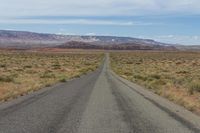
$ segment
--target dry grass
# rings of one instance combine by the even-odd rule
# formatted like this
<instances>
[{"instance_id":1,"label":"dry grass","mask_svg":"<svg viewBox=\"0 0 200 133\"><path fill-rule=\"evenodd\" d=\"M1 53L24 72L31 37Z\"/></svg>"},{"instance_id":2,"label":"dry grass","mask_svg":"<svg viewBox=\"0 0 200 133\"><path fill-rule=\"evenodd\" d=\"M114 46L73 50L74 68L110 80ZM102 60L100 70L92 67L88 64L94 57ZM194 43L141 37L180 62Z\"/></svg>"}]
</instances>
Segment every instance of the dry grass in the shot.
<instances>
[{"instance_id":1,"label":"dry grass","mask_svg":"<svg viewBox=\"0 0 200 133\"><path fill-rule=\"evenodd\" d=\"M47 53L19 52L15 52L1 51L0 56L0 100L6 100L17 97L17 96L26 94L26 93L37 90L46 86L49 86L57 82L64 82L68 79L78 77L82 74L95 70L101 62L103 55L99 53L90 53L82 52L80 55L78 52L66 53Z\"/></svg>"},{"instance_id":2,"label":"dry grass","mask_svg":"<svg viewBox=\"0 0 200 133\"><path fill-rule=\"evenodd\" d=\"M160 95L169 99L185 107L190 110L200 114L200 53L188 52L146 52L142 51L144 52L114 53L111 54L111 65L113 69L116 73L129 80L145 87Z\"/></svg>"}]
</instances>

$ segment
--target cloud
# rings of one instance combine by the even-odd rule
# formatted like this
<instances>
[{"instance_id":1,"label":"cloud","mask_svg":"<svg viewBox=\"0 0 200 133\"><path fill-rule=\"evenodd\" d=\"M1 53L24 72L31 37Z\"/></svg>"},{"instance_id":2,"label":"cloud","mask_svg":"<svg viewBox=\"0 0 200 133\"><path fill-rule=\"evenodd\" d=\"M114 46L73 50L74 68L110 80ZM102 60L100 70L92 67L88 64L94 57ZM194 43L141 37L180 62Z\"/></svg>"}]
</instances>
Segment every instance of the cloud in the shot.
<instances>
[{"instance_id":1,"label":"cloud","mask_svg":"<svg viewBox=\"0 0 200 133\"><path fill-rule=\"evenodd\" d=\"M185 14L200 14L200 0L83 0L29 0L7 0L0 3L0 16L3 17L9 16L11 17L15 16L42 15L62 15L77 16L86 15L91 16L96 15L100 16L119 15L145 15L151 14L155 15L162 14L172 14L176 13Z\"/></svg>"},{"instance_id":2,"label":"cloud","mask_svg":"<svg viewBox=\"0 0 200 133\"><path fill-rule=\"evenodd\" d=\"M95 33L94 33L90 32L92 33L87 33L84 35L91 36L95 36L97 34Z\"/></svg>"},{"instance_id":3,"label":"cloud","mask_svg":"<svg viewBox=\"0 0 200 133\"><path fill-rule=\"evenodd\" d=\"M124 36L125 35L133 36L134 35L150 35L143 38L152 38L160 41L172 43L195 44L200 43L200 38L198 29L198 25L200 12L200 0L2 0L0 4L0 26L5 29L7 28L11 28L22 30L22 29L39 30L40 32L47 31L62 33L67 33L61 30L62 31L52 30L61 27L67 28L72 33L76 32L77 33L81 32L83 34L90 32L102 33L111 33L111 35L119 34ZM91 31L86 27L90 25L102 25L102 27L98 27ZM45 27L39 28L34 28L35 24L47 24L46 29ZM152 34L172 34L172 35L154 36ZM59 19L58 16L66 16L66 18ZM82 25L81 29L76 25ZM196 16L194 17L186 17L188 16ZM182 35L173 35L174 34L180 34ZM185 37L181 34L186 34ZM44 16L51 16L48 18ZM55 18L51 17L55 15ZM116 26L114 28L111 26ZM90 17L93 16L94 18Z\"/></svg>"},{"instance_id":4,"label":"cloud","mask_svg":"<svg viewBox=\"0 0 200 133\"><path fill-rule=\"evenodd\" d=\"M127 21L113 20L97 19L82 19L84 18L78 19L79 18L75 19L33 19L29 18L31 19L8 19L0 20L0 23L12 24L68 24L85 25L104 25L121 26L140 26L153 25L153 23L146 22L142 22L134 21L136 22L131 21Z\"/></svg>"},{"instance_id":5,"label":"cloud","mask_svg":"<svg viewBox=\"0 0 200 133\"><path fill-rule=\"evenodd\" d=\"M156 36L144 36L146 37L142 36L145 38L150 38L154 39L158 41L170 43L171 43L175 44L174 43L186 45L200 45L200 35L158 35Z\"/></svg>"}]
</instances>

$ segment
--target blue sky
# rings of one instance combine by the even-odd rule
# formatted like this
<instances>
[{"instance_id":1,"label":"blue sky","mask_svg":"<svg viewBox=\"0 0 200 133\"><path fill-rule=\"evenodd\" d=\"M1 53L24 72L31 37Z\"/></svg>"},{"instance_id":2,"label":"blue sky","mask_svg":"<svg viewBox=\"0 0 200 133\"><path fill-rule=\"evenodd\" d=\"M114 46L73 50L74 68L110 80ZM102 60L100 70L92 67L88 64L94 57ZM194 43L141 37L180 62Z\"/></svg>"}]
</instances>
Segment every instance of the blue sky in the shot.
<instances>
[{"instance_id":1,"label":"blue sky","mask_svg":"<svg viewBox=\"0 0 200 133\"><path fill-rule=\"evenodd\" d=\"M76 35L101 35L124 36L156 39L154 40L170 43L175 43L189 45L200 45L200 0L83 0L13 0L0 0L0 29L13 30L21 30L39 32Z\"/></svg>"}]
</instances>

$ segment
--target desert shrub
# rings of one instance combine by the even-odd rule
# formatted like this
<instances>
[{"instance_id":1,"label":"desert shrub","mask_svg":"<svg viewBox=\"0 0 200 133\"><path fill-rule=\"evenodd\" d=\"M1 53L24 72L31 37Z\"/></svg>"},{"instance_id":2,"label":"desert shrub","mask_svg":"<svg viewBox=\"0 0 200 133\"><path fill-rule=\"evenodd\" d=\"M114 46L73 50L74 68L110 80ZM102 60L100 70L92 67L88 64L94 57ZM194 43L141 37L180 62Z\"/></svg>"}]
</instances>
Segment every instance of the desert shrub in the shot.
<instances>
[{"instance_id":1,"label":"desert shrub","mask_svg":"<svg viewBox=\"0 0 200 133\"><path fill-rule=\"evenodd\" d=\"M151 77L147 77L147 81L150 82L154 80L155 80L155 79Z\"/></svg>"},{"instance_id":2,"label":"desert shrub","mask_svg":"<svg viewBox=\"0 0 200 133\"><path fill-rule=\"evenodd\" d=\"M17 73L13 73L9 75L9 77L16 78L20 75Z\"/></svg>"},{"instance_id":3,"label":"desert shrub","mask_svg":"<svg viewBox=\"0 0 200 133\"><path fill-rule=\"evenodd\" d=\"M167 83L163 80L159 79L160 80L154 80L148 83L147 84L148 87L153 90L157 90L157 91L162 89L162 86L166 84Z\"/></svg>"},{"instance_id":4,"label":"desert shrub","mask_svg":"<svg viewBox=\"0 0 200 133\"><path fill-rule=\"evenodd\" d=\"M6 66L6 64L0 64L1 69L2 68L5 68Z\"/></svg>"},{"instance_id":5,"label":"desert shrub","mask_svg":"<svg viewBox=\"0 0 200 133\"><path fill-rule=\"evenodd\" d=\"M45 87L50 87L52 85L50 84L46 84Z\"/></svg>"},{"instance_id":6,"label":"desert shrub","mask_svg":"<svg viewBox=\"0 0 200 133\"><path fill-rule=\"evenodd\" d=\"M56 63L51 66L55 69L60 69L61 67L62 66L58 63Z\"/></svg>"},{"instance_id":7,"label":"desert shrub","mask_svg":"<svg viewBox=\"0 0 200 133\"><path fill-rule=\"evenodd\" d=\"M7 75L2 75L4 76L0 76L0 82L13 82L14 81L14 77L10 75L9 76Z\"/></svg>"},{"instance_id":8,"label":"desert shrub","mask_svg":"<svg viewBox=\"0 0 200 133\"><path fill-rule=\"evenodd\" d=\"M55 74L54 74L50 72L47 71L43 73L40 77L41 78L56 78Z\"/></svg>"},{"instance_id":9,"label":"desert shrub","mask_svg":"<svg viewBox=\"0 0 200 133\"><path fill-rule=\"evenodd\" d=\"M32 68L32 66L30 65L26 65L22 68Z\"/></svg>"},{"instance_id":10,"label":"desert shrub","mask_svg":"<svg viewBox=\"0 0 200 133\"><path fill-rule=\"evenodd\" d=\"M58 81L62 82L66 82L67 80L64 78L62 78Z\"/></svg>"},{"instance_id":11,"label":"desert shrub","mask_svg":"<svg viewBox=\"0 0 200 133\"><path fill-rule=\"evenodd\" d=\"M160 75L156 74L151 74L150 77L156 79L160 79L162 77Z\"/></svg>"},{"instance_id":12,"label":"desert shrub","mask_svg":"<svg viewBox=\"0 0 200 133\"><path fill-rule=\"evenodd\" d=\"M91 65L93 64L89 62L85 62L84 65Z\"/></svg>"},{"instance_id":13,"label":"desert shrub","mask_svg":"<svg viewBox=\"0 0 200 133\"><path fill-rule=\"evenodd\" d=\"M79 68L83 67L79 64L75 65L76 68Z\"/></svg>"},{"instance_id":14,"label":"desert shrub","mask_svg":"<svg viewBox=\"0 0 200 133\"><path fill-rule=\"evenodd\" d=\"M195 92L193 91L200 92L200 83L198 82L191 82L189 85L189 89L188 90L190 94L193 94Z\"/></svg>"},{"instance_id":15,"label":"desert shrub","mask_svg":"<svg viewBox=\"0 0 200 133\"><path fill-rule=\"evenodd\" d=\"M25 70L23 69L20 68L16 69L16 71L21 72Z\"/></svg>"},{"instance_id":16,"label":"desert shrub","mask_svg":"<svg viewBox=\"0 0 200 133\"><path fill-rule=\"evenodd\" d=\"M79 70L80 73L85 74L91 70L90 68L83 68Z\"/></svg>"},{"instance_id":17,"label":"desert shrub","mask_svg":"<svg viewBox=\"0 0 200 133\"><path fill-rule=\"evenodd\" d=\"M26 73L31 74L38 73L34 70L27 70Z\"/></svg>"},{"instance_id":18,"label":"desert shrub","mask_svg":"<svg viewBox=\"0 0 200 133\"><path fill-rule=\"evenodd\" d=\"M126 64L133 64L133 61L128 60L127 62L126 60Z\"/></svg>"},{"instance_id":19,"label":"desert shrub","mask_svg":"<svg viewBox=\"0 0 200 133\"><path fill-rule=\"evenodd\" d=\"M141 62L137 62L134 64L138 65L143 64Z\"/></svg>"},{"instance_id":20,"label":"desert shrub","mask_svg":"<svg viewBox=\"0 0 200 133\"><path fill-rule=\"evenodd\" d=\"M185 74L189 73L189 72L185 70L181 70L176 72L178 74Z\"/></svg>"},{"instance_id":21,"label":"desert shrub","mask_svg":"<svg viewBox=\"0 0 200 133\"><path fill-rule=\"evenodd\" d=\"M131 71L126 71L125 70L124 75L128 76L132 76L133 75Z\"/></svg>"},{"instance_id":22,"label":"desert shrub","mask_svg":"<svg viewBox=\"0 0 200 133\"><path fill-rule=\"evenodd\" d=\"M140 75L134 75L134 78L137 79L145 81L149 78L148 77Z\"/></svg>"}]
</instances>

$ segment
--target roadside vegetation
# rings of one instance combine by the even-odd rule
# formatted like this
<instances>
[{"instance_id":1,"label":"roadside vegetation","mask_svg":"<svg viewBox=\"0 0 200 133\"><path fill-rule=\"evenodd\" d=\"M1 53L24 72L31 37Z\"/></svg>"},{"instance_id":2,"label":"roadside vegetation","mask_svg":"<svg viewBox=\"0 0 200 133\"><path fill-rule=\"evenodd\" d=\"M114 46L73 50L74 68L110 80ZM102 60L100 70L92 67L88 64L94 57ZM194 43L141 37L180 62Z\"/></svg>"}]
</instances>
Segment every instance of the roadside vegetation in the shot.
<instances>
[{"instance_id":1,"label":"roadside vegetation","mask_svg":"<svg viewBox=\"0 0 200 133\"><path fill-rule=\"evenodd\" d=\"M50 86L57 82L64 82L69 79L77 77L90 71L94 71L100 64L103 57L102 53L78 52L78 51L70 53L49 53L19 52L15 52L1 51L0 54L0 101L5 101L16 97L20 95L24 95L30 92L35 91L44 87Z\"/></svg>"},{"instance_id":2,"label":"roadside vegetation","mask_svg":"<svg viewBox=\"0 0 200 133\"><path fill-rule=\"evenodd\" d=\"M159 52L137 51L139 52L117 53L111 53L111 66L114 71L122 77L145 87L149 89L155 93L177 103L194 112L200 114L200 53L194 52Z\"/></svg>"}]
</instances>

